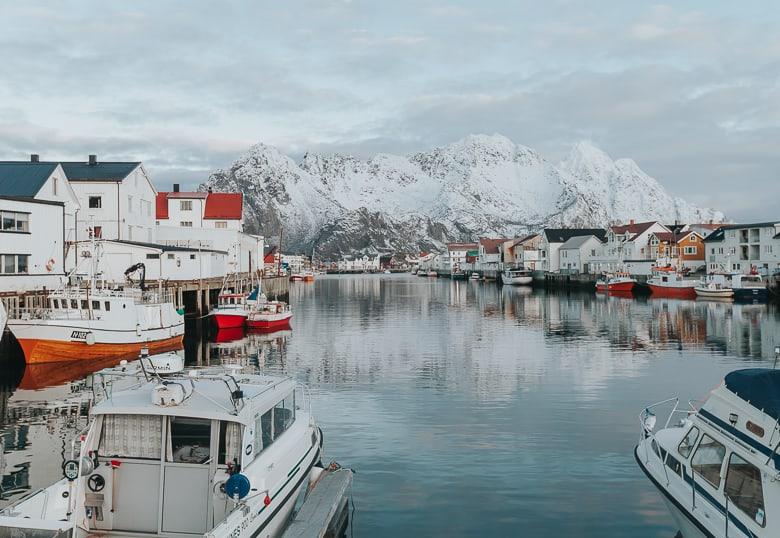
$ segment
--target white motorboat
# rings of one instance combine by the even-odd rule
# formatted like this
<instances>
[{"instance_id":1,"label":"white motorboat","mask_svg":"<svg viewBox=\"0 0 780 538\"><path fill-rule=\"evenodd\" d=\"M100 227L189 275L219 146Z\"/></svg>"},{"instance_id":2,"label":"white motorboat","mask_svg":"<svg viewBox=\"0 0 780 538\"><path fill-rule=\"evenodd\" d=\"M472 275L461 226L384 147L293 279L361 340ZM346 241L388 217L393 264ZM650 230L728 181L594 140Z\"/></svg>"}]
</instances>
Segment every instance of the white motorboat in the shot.
<instances>
[{"instance_id":1,"label":"white motorboat","mask_svg":"<svg viewBox=\"0 0 780 538\"><path fill-rule=\"evenodd\" d=\"M20 309L8 322L8 326L20 344L28 364L76 360L87 360L103 358L136 358L142 348L148 348L153 354L181 348L184 331L184 316L174 307L172 293L147 290L145 286L145 267L143 263L134 264L125 272L129 286L122 289L97 286L96 269L102 245L93 239L89 281L86 287L66 286L48 294L46 307L28 310ZM140 272L139 286L134 288L130 275Z\"/></svg>"},{"instance_id":2,"label":"white motorboat","mask_svg":"<svg viewBox=\"0 0 780 538\"><path fill-rule=\"evenodd\" d=\"M680 409L678 399L674 398L647 407L640 416L643 436L635 449L635 458L640 467L662 495L683 537L739 537L766 538L780 536L780 521L774 511L780 508L780 387L780 371L762 368L731 371L700 407L690 401L687 409ZM672 409L663 427L656 428L656 413L664 406Z\"/></svg>"},{"instance_id":3,"label":"white motorboat","mask_svg":"<svg viewBox=\"0 0 780 538\"><path fill-rule=\"evenodd\" d=\"M704 279L694 288L697 297L711 299L732 299L735 294L730 282L730 275L718 274L709 275Z\"/></svg>"},{"instance_id":4,"label":"white motorboat","mask_svg":"<svg viewBox=\"0 0 780 538\"><path fill-rule=\"evenodd\" d=\"M513 285L530 285L532 282L532 272L524 269L506 269L501 277L504 284Z\"/></svg>"},{"instance_id":5,"label":"white motorboat","mask_svg":"<svg viewBox=\"0 0 780 538\"><path fill-rule=\"evenodd\" d=\"M470 279L473 280L479 280L481 279L481 275L479 273L475 272L473 272L472 274L471 272Z\"/></svg>"},{"instance_id":6,"label":"white motorboat","mask_svg":"<svg viewBox=\"0 0 780 538\"><path fill-rule=\"evenodd\" d=\"M218 538L278 537L286 526L300 493L305 492L322 451L322 434L313 421L306 392L290 378L243 373L241 366L160 375L149 365L134 369L126 365L97 373L93 386L95 403L90 412L90 424L71 444L70 459L62 464L64 478L47 487L33 492L0 511L0 536L67 536L73 538L142 536L146 537L199 536Z\"/></svg>"}]
</instances>

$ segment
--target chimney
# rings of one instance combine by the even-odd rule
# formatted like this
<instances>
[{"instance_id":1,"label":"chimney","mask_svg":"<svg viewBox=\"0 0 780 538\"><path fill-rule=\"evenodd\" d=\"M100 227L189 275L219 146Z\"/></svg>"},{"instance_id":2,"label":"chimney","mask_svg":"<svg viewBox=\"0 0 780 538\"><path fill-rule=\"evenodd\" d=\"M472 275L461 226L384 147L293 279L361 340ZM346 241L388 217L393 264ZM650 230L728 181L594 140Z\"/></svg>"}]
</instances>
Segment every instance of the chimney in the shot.
<instances>
[{"instance_id":1,"label":"chimney","mask_svg":"<svg viewBox=\"0 0 780 538\"><path fill-rule=\"evenodd\" d=\"M174 183L173 186L173 192L180 192L180 184L176 183Z\"/></svg>"},{"instance_id":2,"label":"chimney","mask_svg":"<svg viewBox=\"0 0 780 538\"><path fill-rule=\"evenodd\" d=\"M89 165L93 166L97 164L97 155L91 154L89 156Z\"/></svg>"},{"instance_id":3,"label":"chimney","mask_svg":"<svg viewBox=\"0 0 780 538\"><path fill-rule=\"evenodd\" d=\"M31 154L30 157L30 162L37 163L39 162L39 155L37 154Z\"/></svg>"},{"instance_id":4,"label":"chimney","mask_svg":"<svg viewBox=\"0 0 780 538\"><path fill-rule=\"evenodd\" d=\"M629 225L634 225L635 223L635 219L630 219L629 221Z\"/></svg>"},{"instance_id":5,"label":"chimney","mask_svg":"<svg viewBox=\"0 0 780 538\"><path fill-rule=\"evenodd\" d=\"M207 191L208 193L212 193L213 192L212 187L208 187Z\"/></svg>"}]
</instances>

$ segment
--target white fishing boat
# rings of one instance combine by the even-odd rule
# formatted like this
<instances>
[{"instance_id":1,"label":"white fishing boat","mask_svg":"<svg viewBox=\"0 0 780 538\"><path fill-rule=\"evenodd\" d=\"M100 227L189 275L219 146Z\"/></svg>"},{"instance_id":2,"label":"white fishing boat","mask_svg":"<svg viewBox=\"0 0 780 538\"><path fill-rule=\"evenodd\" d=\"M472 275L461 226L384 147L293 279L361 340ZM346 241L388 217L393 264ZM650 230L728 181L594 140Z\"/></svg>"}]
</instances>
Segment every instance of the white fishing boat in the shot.
<instances>
[{"instance_id":1,"label":"white fishing boat","mask_svg":"<svg viewBox=\"0 0 780 538\"><path fill-rule=\"evenodd\" d=\"M530 285L532 282L532 272L524 269L506 269L502 276L502 283L509 285Z\"/></svg>"},{"instance_id":2,"label":"white fishing boat","mask_svg":"<svg viewBox=\"0 0 780 538\"><path fill-rule=\"evenodd\" d=\"M299 495L306 492L322 453L322 435L312 417L306 392L290 378L243 373L240 366L162 375L146 366L134 370L126 365L96 374L93 387L95 403L90 412L90 425L71 443L70 458L62 464L64 478L45 488L37 490L0 511L0 535L47 537L157 537L204 536L212 538L278 537L287 524Z\"/></svg>"},{"instance_id":3,"label":"white fishing boat","mask_svg":"<svg viewBox=\"0 0 780 538\"><path fill-rule=\"evenodd\" d=\"M96 269L103 245L93 239L88 286L84 287L76 286L64 286L47 295L46 307L14 311L15 317L8 320L8 326L20 344L28 364L74 360L89 360L101 358L136 358L143 347L148 348L153 354L181 348L184 331L184 317L174 306L172 293L149 290L145 288L145 265L139 262L127 269L128 286L123 289L106 287L104 283L98 285ZM139 285L135 288L131 275L140 273Z\"/></svg>"},{"instance_id":4,"label":"white fishing boat","mask_svg":"<svg viewBox=\"0 0 780 538\"><path fill-rule=\"evenodd\" d=\"M640 467L662 495L683 537L733 537L766 538L780 536L780 520L774 512L780 508L780 371L762 368L731 371L700 407L691 401L685 410L680 408L678 397L646 407L640 416L643 436L635 449L635 458ZM668 405L671 411L663 426L657 429L656 413Z\"/></svg>"},{"instance_id":5,"label":"white fishing boat","mask_svg":"<svg viewBox=\"0 0 780 538\"><path fill-rule=\"evenodd\" d=\"M709 299L732 299L734 295L734 291L731 285L730 276L722 273L707 275L694 289L697 297Z\"/></svg>"}]
</instances>

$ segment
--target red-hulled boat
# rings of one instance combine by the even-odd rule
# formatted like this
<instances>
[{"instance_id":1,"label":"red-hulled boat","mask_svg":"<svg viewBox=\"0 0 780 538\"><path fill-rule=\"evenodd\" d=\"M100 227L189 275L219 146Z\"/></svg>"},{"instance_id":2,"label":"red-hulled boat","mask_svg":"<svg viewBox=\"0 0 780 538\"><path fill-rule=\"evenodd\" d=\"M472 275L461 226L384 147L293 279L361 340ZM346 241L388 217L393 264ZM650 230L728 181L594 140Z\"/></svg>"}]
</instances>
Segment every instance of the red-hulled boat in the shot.
<instances>
[{"instance_id":1,"label":"red-hulled boat","mask_svg":"<svg viewBox=\"0 0 780 538\"><path fill-rule=\"evenodd\" d=\"M636 285L636 280L627 273L616 273L614 274L607 274L601 279L596 281L596 291L603 293L610 292L631 293Z\"/></svg>"},{"instance_id":2,"label":"red-hulled boat","mask_svg":"<svg viewBox=\"0 0 780 538\"><path fill-rule=\"evenodd\" d=\"M684 279L682 275L673 269L669 268L662 268L656 270L647 282L653 296L660 297L687 299L694 299L696 296L695 288L698 282L696 281Z\"/></svg>"},{"instance_id":3,"label":"red-hulled boat","mask_svg":"<svg viewBox=\"0 0 780 538\"><path fill-rule=\"evenodd\" d=\"M216 307L210 311L216 325L220 329L237 328L244 327L249 312L249 308L247 304L247 296L244 294L228 293L221 293L218 297L218 303Z\"/></svg>"},{"instance_id":4,"label":"red-hulled boat","mask_svg":"<svg viewBox=\"0 0 780 538\"><path fill-rule=\"evenodd\" d=\"M250 312L247 319L247 325L250 329L259 330L276 330L289 327L292 313L288 304L276 300L257 304L255 309Z\"/></svg>"}]
</instances>

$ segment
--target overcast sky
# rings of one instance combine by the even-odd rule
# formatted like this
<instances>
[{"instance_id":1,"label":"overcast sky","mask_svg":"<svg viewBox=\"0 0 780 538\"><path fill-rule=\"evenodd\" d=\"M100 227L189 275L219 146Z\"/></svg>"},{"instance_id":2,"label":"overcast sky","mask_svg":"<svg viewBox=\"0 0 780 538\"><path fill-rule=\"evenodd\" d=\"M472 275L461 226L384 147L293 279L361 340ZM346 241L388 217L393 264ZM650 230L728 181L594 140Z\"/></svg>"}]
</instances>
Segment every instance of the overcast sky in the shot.
<instances>
[{"instance_id":1,"label":"overcast sky","mask_svg":"<svg viewBox=\"0 0 780 538\"><path fill-rule=\"evenodd\" d=\"M686 1L668 5L637 1L513 1L343 0L215 2L20 2L0 1L0 159L20 159L37 152L44 159L78 159L95 152L102 159L143 160L161 190L175 180L192 187L258 141L274 145L295 156L307 150L352 152L364 157L377 152L406 153L452 142L470 133L501 133L557 162L579 139L589 139L613 157L630 157L676 195L719 209L738 221L780 218L780 39L778 2Z\"/></svg>"}]
</instances>

